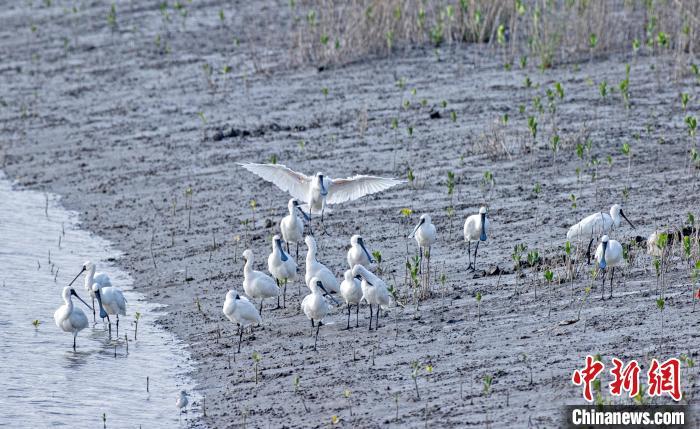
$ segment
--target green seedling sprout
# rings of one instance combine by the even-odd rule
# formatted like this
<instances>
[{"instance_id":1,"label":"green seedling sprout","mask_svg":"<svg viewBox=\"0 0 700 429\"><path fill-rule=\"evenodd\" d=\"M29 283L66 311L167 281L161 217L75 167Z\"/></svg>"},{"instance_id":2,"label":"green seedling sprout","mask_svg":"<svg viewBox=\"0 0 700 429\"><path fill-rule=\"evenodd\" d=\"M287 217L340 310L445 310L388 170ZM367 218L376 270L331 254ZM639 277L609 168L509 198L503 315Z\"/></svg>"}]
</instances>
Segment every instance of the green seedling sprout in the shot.
<instances>
[{"instance_id":1,"label":"green seedling sprout","mask_svg":"<svg viewBox=\"0 0 700 429\"><path fill-rule=\"evenodd\" d=\"M36 319L32 321L32 324L37 330L41 323L41 321L37 319Z\"/></svg>"},{"instance_id":2,"label":"green seedling sprout","mask_svg":"<svg viewBox=\"0 0 700 429\"><path fill-rule=\"evenodd\" d=\"M138 323L141 317L141 313L137 311L134 316L134 322L133 322L135 326L134 335L134 339L136 342L137 337L138 325Z\"/></svg>"},{"instance_id":3,"label":"green seedling sprout","mask_svg":"<svg viewBox=\"0 0 700 429\"><path fill-rule=\"evenodd\" d=\"M476 296L477 308L478 316L478 320L480 323L480 304L482 299L482 295L481 292L477 291Z\"/></svg>"},{"instance_id":4,"label":"green seedling sprout","mask_svg":"<svg viewBox=\"0 0 700 429\"><path fill-rule=\"evenodd\" d=\"M417 399L420 400L420 396L417 381L421 368L421 366L420 362L416 360L411 363L411 378L413 379L416 392Z\"/></svg>"},{"instance_id":5,"label":"green seedling sprout","mask_svg":"<svg viewBox=\"0 0 700 429\"><path fill-rule=\"evenodd\" d=\"M262 358L260 354L258 352L254 352L252 355L252 359L254 363L255 379L255 384L257 385L259 377L258 374L259 364Z\"/></svg>"}]
</instances>

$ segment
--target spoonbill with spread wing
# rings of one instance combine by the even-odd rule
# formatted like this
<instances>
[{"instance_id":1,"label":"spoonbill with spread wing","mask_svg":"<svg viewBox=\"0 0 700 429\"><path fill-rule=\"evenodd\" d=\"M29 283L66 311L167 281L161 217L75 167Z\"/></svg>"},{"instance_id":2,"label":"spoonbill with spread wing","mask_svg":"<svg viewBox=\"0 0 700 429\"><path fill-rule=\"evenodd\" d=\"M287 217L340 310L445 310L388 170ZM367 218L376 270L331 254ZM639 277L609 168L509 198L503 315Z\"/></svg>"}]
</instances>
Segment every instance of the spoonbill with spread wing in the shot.
<instances>
[{"instance_id":1,"label":"spoonbill with spread wing","mask_svg":"<svg viewBox=\"0 0 700 429\"><path fill-rule=\"evenodd\" d=\"M309 208L309 213L320 214L322 224L324 210L327 205L337 204L358 199L366 195L377 193L385 190L404 182L403 180L366 175L356 175L352 177L341 179L333 179L319 172L312 176L297 172L281 164L240 163L242 167L287 192L294 198L307 204Z\"/></svg>"}]
</instances>

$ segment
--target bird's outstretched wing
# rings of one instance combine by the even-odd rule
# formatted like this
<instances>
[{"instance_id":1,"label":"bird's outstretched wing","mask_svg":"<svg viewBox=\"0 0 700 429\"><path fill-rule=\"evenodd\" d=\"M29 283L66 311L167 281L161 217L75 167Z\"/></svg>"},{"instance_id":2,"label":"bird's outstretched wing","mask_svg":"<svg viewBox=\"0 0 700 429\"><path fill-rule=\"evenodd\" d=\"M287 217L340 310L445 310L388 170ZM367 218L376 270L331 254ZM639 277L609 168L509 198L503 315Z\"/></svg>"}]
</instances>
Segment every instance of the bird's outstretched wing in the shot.
<instances>
[{"instance_id":1,"label":"bird's outstretched wing","mask_svg":"<svg viewBox=\"0 0 700 429\"><path fill-rule=\"evenodd\" d=\"M351 178L339 179L334 179L328 191L328 195L326 201L329 204L335 204L358 199L363 196L383 191L406 181L390 178L386 178L374 176L362 175L357 175Z\"/></svg>"},{"instance_id":2,"label":"bird's outstretched wing","mask_svg":"<svg viewBox=\"0 0 700 429\"><path fill-rule=\"evenodd\" d=\"M301 173L296 172L285 166L280 164L267 164L245 163L239 163L243 168L257 175L261 178L274 184L284 191L289 192L291 196L303 202L308 203L308 192L311 181L311 178Z\"/></svg>"}]
</instances>

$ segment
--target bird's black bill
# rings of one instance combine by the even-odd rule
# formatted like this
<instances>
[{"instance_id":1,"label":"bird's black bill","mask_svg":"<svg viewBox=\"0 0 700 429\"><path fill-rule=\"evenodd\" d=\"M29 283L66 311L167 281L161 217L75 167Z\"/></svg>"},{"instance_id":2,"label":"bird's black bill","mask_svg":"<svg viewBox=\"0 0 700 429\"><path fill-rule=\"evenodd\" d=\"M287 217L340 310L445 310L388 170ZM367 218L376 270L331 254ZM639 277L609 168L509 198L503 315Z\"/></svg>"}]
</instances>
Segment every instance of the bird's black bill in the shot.
<instances>
[{"instance_id":1,"label":"bird's black bill","mask_svg":"<svg viewBox=\"0 0 700 429\"><path fill-rule=\"evenodd\" d=\"M358 243L361 247L367 256L370 263L374 263L374 261L372 257L364 245L364 241L360 238L359 240L358 238Z\"/></svg>"},{"instance_id":2,"label":"bird's black bill","mask_svg":"<svg viewBox=\"0 0 700 429\"><path fill-rule=\"evenodd\" d=\"M481 216L481 230L480 241L485 241L487 240L487 236L485 230L486 213L482 213Z\"/></svg>"},{"instance_id":3,"label":"bird's black bill","mask_svg":"<svg viewBox=\"0 0 700 429\"><path fill-rule=\"evenodd\" d=\"M85 269L84 265L83 268L81 270L69 284L68 286L72 286L72 285L85 270Z\"/></svg>"},{"instance_id":4,"label":"bird's black bill","mask_svg":"<svg viewBox=\"0 0 700 429\"><path fill-rule=\"evenodd\" d=\"M79 300L87 307L91 310L93 310L92 306L91 306L86 302L79 296L77 294L74 290L72 288L71 293L73 295Z\"/></svg>"},{"instance_id":5,"label":"bird's black bill","mask_svg":"<svg viewBox=\"0 0 700 429\"><path fill-rule=\"evenodd\" d=\"M276 240L276 244L280 252L281 258L282 261L285 262L288 260L288 256L287 255L282 248L281 241L282 240L278 239Z\"/></svg>"},{"instance_id":6,"label":"bird's black bill","mask_svg":"<svg viewBox=\"0 0 700 429\"><path fill-rule=\"evenodd\" d=\"M632 223L626 216L623 211L624 210L620 210L620 214L629 224L633 229L636 229L634 225Z\"/></svg>"},{"instance_id":7,"label":"bird's black bill","mask_svg":"<svg viewBox=\"0 0 700 429\"><path fill-rule=\"evenodd\" d=\"M320 281L317 284L319 288L323 290L325 296L329 297L337 305L339 304L337 300L329 293L328 292Z\"/></svg>"},{"instance_id":8,"label":"bird's black bill","mask_svg":"<svg viewBox=\"0 0 700 429\"><path fill-rule=\"evenodd\" d=\"M605 254L607 249L607 242L604 242L602 243L603 247L602 252L602 256L600 262L599 261L599 266L601 269L605 269L607 265L606 262L605 258Z\"/></svg>"},{"instance_id":9,"label":"bird's black bill","mask_svg":"<svg viewBox=\"0 0 700 429\"><path fill-rule=\"evenodd\" d=\"M299 204L297 204L296 207L302 215L307 222L310 222L310 216L305 212L303 210Z\"/></svg>"},{"instance_id":10,"label":"bird's black bill","mask_svg":"<svg viewBox=\"0 0 700 429\"><path fill-rule=\"evenodd\" d=\"M419 228L423 225L424 221L424 219L421 219L419 223L418 223L414 229L411 234L409 234L408 238L409 238L413 237Z\"/></svg>"},{"instance_id":11,"label":"bird's black bill","mask_svg":"<svg viewBox=\"0 0 700 429\"><path fill-rule=\"evenodd\" d=\"M324 179L323 175L319 175L319 181L321 189L321 195L326 196L328 193L324 183Z\"/></svg>"},{"instance_id":12,"label":"bird's black bill","mask_svg":"<svg viewBox=\"0 0 700 429\"><path fill-rule=\"evenodd\" d=\"M100 310L100 318L105 319L103 318L108 317L107 313L104 309L103 305L102 304L100 291L99 290L95 292L96 299L97 298Z\"/></svg>"}]
</instances>

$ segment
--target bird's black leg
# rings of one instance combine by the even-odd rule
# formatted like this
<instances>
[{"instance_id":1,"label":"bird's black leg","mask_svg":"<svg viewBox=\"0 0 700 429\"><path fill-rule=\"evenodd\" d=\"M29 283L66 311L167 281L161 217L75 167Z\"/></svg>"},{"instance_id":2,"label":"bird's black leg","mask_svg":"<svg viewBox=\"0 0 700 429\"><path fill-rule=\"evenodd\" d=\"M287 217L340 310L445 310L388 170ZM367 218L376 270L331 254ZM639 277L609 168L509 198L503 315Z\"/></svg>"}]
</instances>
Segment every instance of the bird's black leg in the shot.
<instances>
[{"instance_id":1,"label":"bird's black leg","mask_svg":"<svg viewBox=\"0 0 700 429\"><path fill-rule=\"evenodd\" d=\"M289 242L285 241L286 246L286 250L288 254L290 253L289 248Z\"/></svg>"},{"instance_id":2,"label":"bird's black leg","mask_svg":"<svg viewBox=\"0 0 700 429\"><path fill-rule=\"evenodd\" d=\"M422 274L423 254L423 249L420 245L419 247L419 274Z\"/></svg>"},{"instance_id":3,"label":"bird's black leg","mask_svg":"<svg viewBox=\"0 0 700 429\"><path fill-rule=\"evenodd\" d=\"M359 327L359 301L356 305L356 328Z\"/></svg>"},{"instance_id":4,"label":"bird's black leg","mask_svg":"<svg viewBox=\"0 0 700 429\"><path fill-rule=\"evenodd\" d=\"M347 326L346 329L349 330L350 328L350 324L351 309L351 305L349 304L347 304L348 312Z\"/></svg>"},{"instance_id":5,"label":"bird's black leg","mask_svg":"<svg viewBox=\"0 0 700 429\"><path fill-rule=\"evenodd\" d=\"M299 244L297 241L296 246L296 254L295 261L298 261L299 248Z\"/></svg>"},{"instance_id":6,"label":"bird's black leg","mask_svg":"<svg viewBox=\"0 0 700 429\"><path fill-rule=\"evenodd\" d=\"M92 299L92 303L93 319L93 328L96 324L96 318L95 303L95 299L93 295Z\"/></svg>"},{"instance_id":7,"label":"bird's black leg","mask_svg":"<svg viewBox=\"0 0 700 429\"><path fill-rule=\"evenodd\" d=\"M77 334L75 334L74 336L73 349L75 353L76 350L76 338Z\"/></svg>"},{"instance_id":8,"label":"bird's black leg","mask_svg":"<svg viewBox=\"0 0 700 429\"><path fill-rule=\"evenodd\" d=\"M286 290L288 281L286 278L284 282L283 299L283 308L286 308Z\"/></svg>"},{"instance_id":9,"label":"bird's black leg","mask_svg":"<svg viewBox=\"0 0 700 429\"><path fill-rule=\"evenodd\" d=\"M242 337L244 329L241 326L239 336L238 348L238 351L236 352L240 353L241 344L242 340Z\"/></svg>"},{"instance_id":10,"label":"bird's black leg","mask_svg":"<svg viewBox=\"0 0 700 429\"><path fill-rule=\"evenodd\" d=\"M316 345L317 345L317 341L319 330L322 324L322 323L320 320L317 325L315 337L314 347L314 351L316 351L317 350Z\"/></svg>"},{"instance_id":11,"label":"bird's black leg","mask_svg":"<svg viewBox=\"0 0 700 429\"><path fill-rule=\"evenodd\" d=\"M281 308L280 301L280 297L278 292L277 301L277 309ZM278 289L281 287L279 280L276 277L275 279Z\"/></svg>"},{"instance_id":12,"label":"bird's black leg","mask_svg":"<svg viewBox=\"0 0 700 429\"><path fill-rule=\"evenodd\" d=\"M605 277L606 271L604 270L602 270L602 278L601 295L601 299L604 300L604 293Z\"/></svg>"},{"instance_id":13,"label":"bird's black leg","mask_svg":"<svg viewBox=\"0 0 700 429\"><path fill-rule=\"evenodd\" d=\"M612 299L613 295L613 285L614 273L615 267L613 267L611 271L610 289L610 294L609 298Z\"/></svg>"},{"instance_id":14,"label":"bird's black leg","mask_svg":"<svg viewBox=\"0 0 700 429\"><path fill-rule=\"evenodd\" d=\"M377 308L375 322L375 331L378 330L379 324L379 319L380 309L381 307L378 303Z\"/></svg>"},{"instance_id":15,"label":"bird's black leg","mask_svg":"<svg viewBox=\"0 0 700 429\"><path fill-rule=\"evenodd\" d=\"M109 317L109 315L107 315L108 324L109 330L109 335L111 339L111 321Z\"/></svg>"},{"instance_id":16,"label":"bird's black leg","mask_svg":"<svg viewBox=\"0 0 700 429\"><path fill-rule=\"evenodd\" d=\"M311 324L312 328L316 326L315 325L313 319L311 319Z\"/></svg>"},{"instance_id":17,"label":"bird's black leg","mask_svg":"<svg viewBox=\"0 0 700 429\"><path fill-rule=\"evenodd\" d=\"M474 270L474 266L472 265L471 258L471 240L469 240L468 243L468 260L469 264L467 270L467 271Z\"/></svg>"},{"instance_id":18,"label":"bird's black leg","mask_svg":"<svg viewBox=\"0 0 700 429\"><path fill-rule=\"evenodd\" d=\"M479 244L479 241L477 241L477 242L474 255L474 264L473 268L475 272L476 270L476 261Z\"/></svg>"},{"instance_id":19,"label":"bird's black leg","mask_svg":"<svg viewBox=\"0 0 700 429\"><path fill-rule=\"evenodd\" d=\"M262 317L263 301L263 299L261 299L260 307L259 312L259 313L261 316Z\"/></svg>"},{"instance_id":20,"label":"bird's black leg","mask_svg":"<svg viewBox=\"0 0 700 429\"><path fill-rule=\"evenodd\" d=\"M116 317L116 333L117 339L119 336L119 330L118 332L119 324L119 314L117 314Z\"/></svg>"},{"instance_id":21,"label":"bird's black leg","mask_svg":"<svg viewBox=\"0 0 700 429\"><path fill-rule=\"evenodd\" d=\"M587 257L587 264L590 265L591 255L591 247L594 241L594 238L591 238L591 239L588 246L586 255Z\"/></svg>"},{"instance_id":22,"label":"bird's black leg","mask_svg":"<svg viewBox=\"0 0 700 429\"><path fill-rule=\"evenodd\" d=\"M370 314L369 330L371 331L372 329L372 323L373 313L372 304L369 304Z\"/></svg>"}]
</instances>

